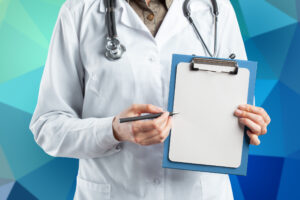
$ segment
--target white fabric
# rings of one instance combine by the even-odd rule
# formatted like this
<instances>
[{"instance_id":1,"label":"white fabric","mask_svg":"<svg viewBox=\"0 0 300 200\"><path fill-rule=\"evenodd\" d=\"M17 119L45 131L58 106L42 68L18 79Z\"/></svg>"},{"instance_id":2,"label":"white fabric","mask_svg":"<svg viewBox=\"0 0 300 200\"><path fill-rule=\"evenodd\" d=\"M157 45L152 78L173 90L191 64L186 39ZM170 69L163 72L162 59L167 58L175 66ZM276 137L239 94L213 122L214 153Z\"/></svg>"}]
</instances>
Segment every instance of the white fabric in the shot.
<instances>
[{"instance_id":1,"label":"white fabric","mask_svg":"<svg viewBox=\"0 0 300 200\"><path fill-rule=\"evenodd\" d=\"M233 199L229 178L225 175L166 169L162 169L163 144L148 146L140 146L129 142L120 143L112 136L112 123L113 117L134 103L153 104L167 109L171 60L172 53L192 54L208 56L182 12L182 6L183 0L174 0L155 38L151 34L144 24L124 0L117 0L116 16L117 30L121 42L126 46L127 50L122 59L114 62L109 61L104 57L106 38L105 16L103 0L68 0L61 8L51 41L49 52L42 79L38 101L30 126L36 141L49 155L63 157L80 158L75 199L124 199L133 200L137 199L154 200L164 199L168 200L225 199ZM220 14L217 52L219 57L227 57L234 52L238 59L246 59L245 50L235 14L229 0L218 0ZM193 17L210 49L213 48L213 35L214 29L212 24L211 5L210 0L192 0L191 4Z\"/></svg>"}]
</instances>

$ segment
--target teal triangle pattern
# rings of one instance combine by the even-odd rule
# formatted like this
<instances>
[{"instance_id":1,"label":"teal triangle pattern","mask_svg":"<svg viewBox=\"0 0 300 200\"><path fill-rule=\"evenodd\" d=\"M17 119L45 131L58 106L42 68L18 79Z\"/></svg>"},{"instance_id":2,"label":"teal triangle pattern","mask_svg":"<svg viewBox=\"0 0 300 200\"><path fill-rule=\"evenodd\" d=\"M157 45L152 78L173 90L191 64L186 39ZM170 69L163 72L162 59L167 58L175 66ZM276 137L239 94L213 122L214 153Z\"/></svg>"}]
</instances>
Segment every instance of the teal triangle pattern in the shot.
<instances>
[{"instance_id":1,"label":"teal triangle pattern","mask_svg":"<svg viewBox=\"0 0 300 200\"><path fill-rule=\"evenodd\" d=\"M296 5L297 0L266 0L268 2L273 5L273 6L277 8L291 17L297 20L298 19L297 14L297 9Z\"/></svg>"},{"instance_id":2,"label":"teal triangle pattern","mask_svg":"<svg viewBox=\"0 0 300 200\"><path fill-rule=\"evenodd\" d=\"M15 179L17 179L36 169L37 168L53 159L53 158L44 153L42 149L38 146L34 140L33 135L29 129L29 124L31 119L31 115L18 109L12 107L5 104L0 104L0 144L5 155L11 170Z\"/></svg>"},{"instance_id":3,"label":"teal triangle pattern","mask_svg":"<svg viewBox=\"0 0 300 200\"><path fill-rule=\"evenodd\" d=\"M47 200L60 199L65 199L69 196L69 191L73 189L74 185L74 178L77 174L78 166L78 160L73 159L56 158L50 162L49 162L30 173L18 180L20 184L33 194L41 199ZM51 187L51 192L48 191Z\"/></svg>"},{"instance_id":4,"label":"teal triangle pattern","mask_svg":"<svg viewBox=\"0 0 300 200\"><path fill-rule=\"evenodd\" d=\"M54 27L58 13L57 5L47 2L39 0L40 1L32 0L20 0L20 2L31 18L34 22L39 28L39 29L48 41L50 41L52 33L52 31Z\"/></svg>"},{"instance_id":5,"label":"teal triangle pattern","mask_svg":"<svg viewBox=\"0 0 300 200\"><path fill-rule=\"evenodd\" d=\"M289 25L263 34L252 38L252 40L255 45L261 54L265 62L269 66L271 70L275 75L276 79L279 79L282 69L286 61L286 58L288 54L292 40L293 40L298 23L290 25ZM262 67L262 65L259 66Z\"/></svg>"},{"instance_id":6,"label":"teal triangle pattern","mask_svg":"<svg viewBox=\"0 0 300 200\"><path fill-rule=\"evenodd\" d=\"M240 5L247 25L249 34L251 37L255 36L286 26L297 22L297 20L291 17L277 8L265 1L261 0L239 0Z\"/></svg>"},{"instance_id":7,"label":"teal triangle pattern","mask_svg":"<svg viewBox=\"0 0 300 200\"><path fill-rule=\"evenodd\" d=\"M37 101L40 82L43 71L43 67L39 67L41 68L36 69L16 78L10 80L1 84L0 85L0 102L1 102L19 109L25 112L32 113L34 111Z\"/></svg>"}]
</instances>

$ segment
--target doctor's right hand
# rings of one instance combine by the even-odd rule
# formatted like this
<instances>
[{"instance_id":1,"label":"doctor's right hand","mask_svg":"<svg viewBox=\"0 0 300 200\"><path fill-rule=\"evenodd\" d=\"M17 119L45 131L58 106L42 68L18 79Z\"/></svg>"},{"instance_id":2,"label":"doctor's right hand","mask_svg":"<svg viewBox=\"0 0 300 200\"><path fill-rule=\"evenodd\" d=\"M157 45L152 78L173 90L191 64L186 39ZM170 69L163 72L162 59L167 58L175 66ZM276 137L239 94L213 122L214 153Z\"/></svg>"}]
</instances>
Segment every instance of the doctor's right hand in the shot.
<instances>
[{"instance_id":1,"label":"doctor's right hand","mask_svg":"<svg viewBox=\"0 0 300 200\"><path fill-rule=\"evenodd\" d=\"M169 112L165 112L159 117L155 119L151 120L144 120L124 123L120 123L119 120L121 118L138 116L143 113L160 113L164 111L160 108L150 104L134 104L114 118L112 125L114 137L119 141L127 141L142 145L150 145L164 142L169 134L172 124L172 117L169 116Z\"/></svg>"}]
</instances>

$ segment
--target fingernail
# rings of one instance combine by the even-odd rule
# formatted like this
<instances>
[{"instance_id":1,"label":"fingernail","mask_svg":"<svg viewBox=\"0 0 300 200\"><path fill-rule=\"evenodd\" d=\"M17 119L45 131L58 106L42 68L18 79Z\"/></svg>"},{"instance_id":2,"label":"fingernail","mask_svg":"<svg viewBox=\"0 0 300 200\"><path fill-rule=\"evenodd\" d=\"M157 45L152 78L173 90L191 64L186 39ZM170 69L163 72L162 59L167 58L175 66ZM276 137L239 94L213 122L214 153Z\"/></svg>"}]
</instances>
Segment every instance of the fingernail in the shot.
<instances>
[{"instance_id":1,"label":"fingernail","mask_svg":"<svg viewBox=\"0 0 300 200\"><path fill-rule=\"evenodd\" d=\"M257 137L257 140L252 141L252 144L256 146L260 145L260 141Z\"/></svg>"},{"instance_id":2,"label":"fingernail","mask_svg":"<svg viewBox=\"0 0 300 200\"><path fill-rule=\"evenodd\" d=\"M238 109L235 111L236 116L237 115L241 115L242 113L242 111Z\"/></svg>"},{"instance_id":3,"label":"fingernail","mask_svg":"<svg viewBox=\"0 0 300 200\"><path fill-rule=\"evenodd\" d=\"M258 141L257 145L260 145L261 142L258 138L258 140L257 143Z\"/></svg>"}]
</instances>

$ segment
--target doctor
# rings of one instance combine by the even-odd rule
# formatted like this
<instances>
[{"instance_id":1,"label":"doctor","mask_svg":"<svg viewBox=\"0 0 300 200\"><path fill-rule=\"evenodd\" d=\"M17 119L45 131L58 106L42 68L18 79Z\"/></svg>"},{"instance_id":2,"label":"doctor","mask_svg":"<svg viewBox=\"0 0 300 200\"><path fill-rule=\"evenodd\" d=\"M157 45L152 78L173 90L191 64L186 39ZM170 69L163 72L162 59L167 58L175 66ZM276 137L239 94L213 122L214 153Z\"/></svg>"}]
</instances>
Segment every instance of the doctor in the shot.
<instances>
[{"instance_id":1,"label":"doctor","mask_svg":"<svg viewBox=\"0 0 300 200\"><path fill-rule=\"evenodd\" d=\"M233 199L230 182L227 175L167 169L162 169L163 142L168 135L173 122L166 112L158 119L119 124L119 117L135 116L143 113L157 113L167 110L171 57L172 53L193 54L204 56L210 56L182 11L183 0L167 0L163 2L156 0L145 1L141 0L117 0L115 11L116 26L119 40L126 50L120 59L113 61L106 58L107 31L104 0L67 0L61 8L53 34L41 83L38 101L30 126L37 143L51 156L79 158L79 166L75 199L157 200ZM225 58L234 53L237 59L247 59L243 42L234 11L229 0L217 0L219 10L216 52L216 57ZM234 113L241 123L249 127L248 133L252 144L259 145L258 136L266 133L270 118L262 108L242 104ZM214 49L214 23L211 0L191 0L190 7L193 19L209 49Z\"/></svg>"}]
</instances>

